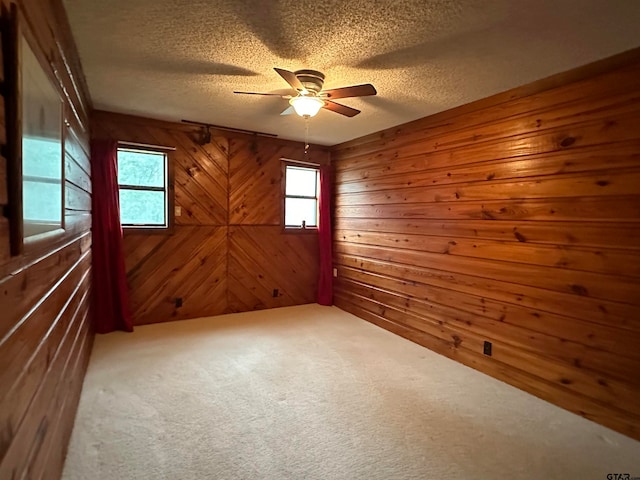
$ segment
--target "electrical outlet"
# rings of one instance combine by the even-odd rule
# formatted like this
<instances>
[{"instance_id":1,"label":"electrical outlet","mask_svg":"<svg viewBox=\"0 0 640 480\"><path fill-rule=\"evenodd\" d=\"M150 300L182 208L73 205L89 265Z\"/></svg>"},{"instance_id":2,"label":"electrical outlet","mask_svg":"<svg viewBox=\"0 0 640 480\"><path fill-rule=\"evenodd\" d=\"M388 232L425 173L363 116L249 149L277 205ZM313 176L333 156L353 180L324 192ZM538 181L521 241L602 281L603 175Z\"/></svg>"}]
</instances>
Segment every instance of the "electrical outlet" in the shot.
<instances>
[{"instance_id":1,"label":"electrical outlet","mask_svg":"<svg viewBox=\"0 0 640 480\"><path fill-rule=\"evenodd\" d=\"M182 209L181 206L175 206L174 212L176 217L180 217L182 213Z\"/></svg>"},{"instance_id":2,"label":"electrical outlet","mask_svg":"<svg viewBox=\"0 0 640 480\"><path fill-rule=\"evenodd\" d=\"M275 298L279 296L279 291L278 289L274 289L272 295Z\"/></svg>"},{"instance_id":3,"label":"electrical outlet","mask_svg":"<svg viewBox=\"0 0 640 480\"><path fill-rule=\"evenodd\" d=\"M183 303L183 299L181 297L177 297L176 299L175 297L175 307L178 308L182 307Z\"/></svg>"},{"instance_id":4,"label":"electrical outlet","mask_svg":"<svg viewBox=\"0 0 640 480\"><path fill-rule=\"evenodd\" d=\"M492 343L487 341L484 341L484 346L483 353L488 356L492 356Z\"/></svg>"},{"instance_id":5,"label":"electrical outlet","mask_svg":"<svg viewBox=\"0 0 640 480\"><path fill-rule=\"evenodd\" d=\"M333 277L337 277L338 275L338 270L337 268L333 268Z\"/></svg>"}]
</instances>

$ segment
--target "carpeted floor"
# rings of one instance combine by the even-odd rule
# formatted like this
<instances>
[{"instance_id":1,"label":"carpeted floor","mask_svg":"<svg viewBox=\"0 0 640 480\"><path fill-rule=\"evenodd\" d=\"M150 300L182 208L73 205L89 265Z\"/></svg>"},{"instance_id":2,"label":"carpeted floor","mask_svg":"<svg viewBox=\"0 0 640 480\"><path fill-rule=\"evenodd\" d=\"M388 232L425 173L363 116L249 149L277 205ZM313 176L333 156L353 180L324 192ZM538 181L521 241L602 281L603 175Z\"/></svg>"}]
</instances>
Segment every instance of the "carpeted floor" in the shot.
<instances>
[{"instance_id":1,"label":"carpeted floor","mask_svg":"<svg viewBox=\"0 0 640 480\"><path fill-rule=\"evenodd\" d=\"M138 327L133 334L116 333L97 337L85 382L63 478L73 480L336 479L520 479L605 480L608 473L626 472L640 477L640 443L563 410L394 335L334 307L302 306Z\"/></svg>"}]
</instances>

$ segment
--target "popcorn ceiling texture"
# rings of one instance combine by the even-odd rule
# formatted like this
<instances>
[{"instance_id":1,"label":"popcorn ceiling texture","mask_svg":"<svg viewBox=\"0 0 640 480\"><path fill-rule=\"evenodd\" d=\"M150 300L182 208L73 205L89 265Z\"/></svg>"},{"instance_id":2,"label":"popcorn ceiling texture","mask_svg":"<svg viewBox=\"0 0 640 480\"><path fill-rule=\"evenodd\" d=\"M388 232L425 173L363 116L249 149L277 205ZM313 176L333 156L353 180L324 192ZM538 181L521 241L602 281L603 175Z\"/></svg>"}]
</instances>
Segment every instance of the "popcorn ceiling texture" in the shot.
<instances>
[{"instance_id":1,"label":"popcorn ceiling texture","mask_svg":"<svg viewBox=\"0 0 640 480\"><path fill-rule=\"evenodd\" d=\"M95 108L174 121L185 119L276 134L282 138L303 140L305 123L298 116L278 116L289 104L280 98L233 95L233 90L288 93L287 85L272 68L320 70L326 74L325 89L370 82L379 90L376 97L340 100L344 104L363 110L355 119L322 110L310 123L310 141L328 146L457 106L639 46L640 0L400 0L392 1L296 0L64 0Z\"/></svg>"}]
</instances>

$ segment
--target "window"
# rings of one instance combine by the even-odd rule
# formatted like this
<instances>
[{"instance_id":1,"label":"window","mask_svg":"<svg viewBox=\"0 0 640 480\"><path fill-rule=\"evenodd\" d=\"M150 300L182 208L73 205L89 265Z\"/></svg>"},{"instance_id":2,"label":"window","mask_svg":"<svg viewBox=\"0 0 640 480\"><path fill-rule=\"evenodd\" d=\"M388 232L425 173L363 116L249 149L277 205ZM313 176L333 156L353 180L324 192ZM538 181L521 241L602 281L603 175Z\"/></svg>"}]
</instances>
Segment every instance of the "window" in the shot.
<instances>
[{"instance_id":1,"label":"window","mask_svg":"<svg viewBox=\"0 0 640 480\"><path fill-rule=\"evenodd\" d=\"M63 160L62 121L62 103L57 91L42 67L26 39L22 36L21 47L23 60L22 73L22 141L21 145L22 155L22 204L23 234L25 238L63 228Z\"/></svg>"},{"instance_id":2,"label":"window","mask_svg":"<svg viewBox=\"0 0 640 480\"><path fill-rule=\"evenodd\" d=\"M285 228L317 228L318 224L318 218L319 174L319 169L315 167L301 166L294 164L285 164L285 169L284 222Z\"/></svg>"},{"instance_id":3,"label":"window","mask_svg":"<svg viewBox=\"0 0 640 480\"><path fill-rule=\"evenodd\" d=\"M169 228L169 206L168 155L164 152L132 148L118 148L118 176L121 224L125 228L136 228L163 229Z\"/></svg>"}]
</instances>

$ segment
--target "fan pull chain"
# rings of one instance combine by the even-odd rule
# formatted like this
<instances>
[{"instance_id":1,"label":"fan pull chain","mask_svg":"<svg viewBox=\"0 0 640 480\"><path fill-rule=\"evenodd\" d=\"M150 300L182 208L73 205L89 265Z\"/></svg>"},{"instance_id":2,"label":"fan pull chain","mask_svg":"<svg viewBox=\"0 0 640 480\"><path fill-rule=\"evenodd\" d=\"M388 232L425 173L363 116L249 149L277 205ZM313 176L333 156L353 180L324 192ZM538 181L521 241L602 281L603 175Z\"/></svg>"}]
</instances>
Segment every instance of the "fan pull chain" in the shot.
<instances>
[{"instance_id":1,"label":"fan pull chain","mask_svg":"<svg viewBox=\"0 0 640 480\"><path fill-rule=\"evenodd\" d=\"M308 140L309 134L309 122L310 118L308 114L304 116L305 124L305 141L304 154L306 155L308 154L309 146Z\"/></svg>"}]
</instances>

